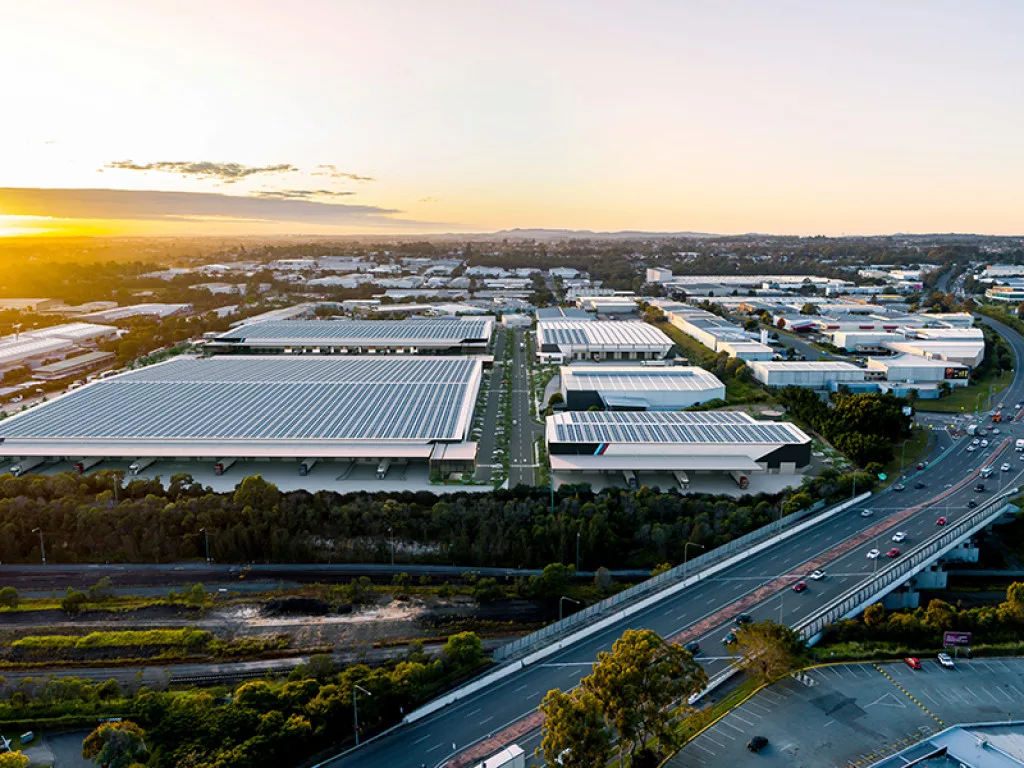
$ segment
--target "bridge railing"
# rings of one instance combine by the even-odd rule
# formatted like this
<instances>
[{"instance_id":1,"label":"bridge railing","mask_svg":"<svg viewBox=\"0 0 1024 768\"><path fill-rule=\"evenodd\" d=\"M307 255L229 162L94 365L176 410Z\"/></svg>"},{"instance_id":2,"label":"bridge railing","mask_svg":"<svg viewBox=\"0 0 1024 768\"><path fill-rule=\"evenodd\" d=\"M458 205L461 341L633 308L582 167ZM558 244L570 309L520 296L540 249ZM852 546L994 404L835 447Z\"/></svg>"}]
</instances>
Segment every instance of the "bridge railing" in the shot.
<instances>
[{"instance_id":1,"label":"bridge railing","mask_svg":"<svg viewBox=\"0 0 1024 768\"><path fill-rule=\"evenodd\" d=\"M653 594L680 581L687 576L692 576L749 548L788 530L823 509L827 504L820 500L808 508L774 521L697 557L590 606L561 620L530 634L510 642L496 649L493 655L495 661L500 662L545 645L553 639L583 627L623 605ZM844 509L867 498L871 494L864 494L834 506L838 509Z\"/></svg>"},{"instance_id":2,"label":"bridge railing","mask_svg":"<svg viewBox=\"0 0 1024 768\"><path fill-rule=\"evenodd\" d=\"M858 612L873 600L877 599L925 568L963 540L976 533L1013 507L1006 500L1020 491L1015 488L1004 492L976 509L956 523L948 526L909 552L905 556L881 569L869 579L850 589L796 626L805 640L809 640L819 634L826 626Z\"/></svg>"}]
</instances>

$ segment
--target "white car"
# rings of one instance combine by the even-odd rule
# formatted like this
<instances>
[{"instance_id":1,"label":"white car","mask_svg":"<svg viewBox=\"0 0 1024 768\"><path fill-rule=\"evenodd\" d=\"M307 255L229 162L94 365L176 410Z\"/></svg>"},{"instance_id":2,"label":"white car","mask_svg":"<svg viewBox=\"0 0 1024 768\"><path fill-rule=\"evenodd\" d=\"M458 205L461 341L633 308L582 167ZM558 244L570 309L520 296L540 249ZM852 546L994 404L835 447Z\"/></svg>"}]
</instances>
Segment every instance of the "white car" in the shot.
<instances>
[{"instance_id":1,"label":"white car","mask_svg":"<svg viewBox=\"0 0 1024 768\"><path fill-rule=\"evenodd\" d=\"M876 559L879 557L880 553L879 549L875 548L869 550L866 555L868 559Z\"/></svg>"},{"instance_id":2,"label":"white car","mask_svg":"<svg viewBox=\"0 0 1024 768\"><path fill-rule=\"evenodd\" d=\"M979 445L981 441L980 440L979 438L974 438L971 443L974 447L975 446Z\"/></svg>"},{"instance_id":3,"label":"white car","mask_svg":"<svg viewBox=\"0 0 1024 768\"><path fill-rule=\"evenodd\" d=\"M988 447L989 443L987 439L983 439L980 444L982 448Z\"/></svg>"},{"instance_id":4,"label":"white car","mask_svg":"<svg viewBox=\"0 0 1024 768\"><path fill-rule=\"evenodd\" d=\"M974 452L978 448L974 445L970 445L966 448L967 452Z\"/></svg>"},{"instance_id":5,"label":"white car","mask_svg":"<svg viewBox=\"0 0 1024 768\"><path fill-rule=\"evenodd\" d=\"M1003 463L1000 468L1002 472L1007 472L1011 470L1011 465L1008 463Z\"/></svg>"},{"instance_id":6,"label":"white car","mask_svg":"<svg viewBox=\"0 0 1024 768\"><path fill-rule=\"evenodd\" d=\"M995 428L992 430L993 434L1001 434L1001 430L999 428Z\"/></svg>"},{"instance_id":7,"label":"white car","mask_svg":"<svg viewBox=\"0 0 1024 768\"><path fill-rule=\"evenodd\" d=\"M865 509L861 510L860 515L862 518L866 518L872 516L873 512L873 510L869 509Z\"/></svg>"},{"instance_id":8,"label":"white car","mask_svg":"<svg viewBox=\"0 0 1024 768\"><path fill-rule=\"evenodd\" d=\"M809 574L809 578L813 580L819 580L823 579L826 575L824 571L816 569Z\"/></svg>"},{"instance_id":9,"label":"white car","mask_svg":"<svg viewBox=\"0 0 1024 768\"><path fill-rule=\"evenodd\" d=\"M904 542L908 535L904 532L898 532L892 536L892 541L898 543Z\"/></svg>"},{"instance_id":10,"label":"white car","mask_svg":"<svg viewBox=\"0 0 1024 768\"><path fill-rule=\"evenodd\" d=\"M937 657L938 661L943 668L952 669L956 667L952 659L948 654L944 653L940 653Z\"/></svg>"}]
</instances>

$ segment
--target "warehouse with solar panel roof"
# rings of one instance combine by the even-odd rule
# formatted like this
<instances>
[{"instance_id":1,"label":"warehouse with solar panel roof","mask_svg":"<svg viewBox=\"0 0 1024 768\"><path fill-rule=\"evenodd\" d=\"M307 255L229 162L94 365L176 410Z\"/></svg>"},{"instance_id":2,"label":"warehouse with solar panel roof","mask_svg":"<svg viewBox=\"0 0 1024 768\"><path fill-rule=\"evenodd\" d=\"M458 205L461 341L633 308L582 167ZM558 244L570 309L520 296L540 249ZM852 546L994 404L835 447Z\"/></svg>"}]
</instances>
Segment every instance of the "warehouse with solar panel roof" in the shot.
<instances>
[{"instance_id":1,"label":"warehouse with solar panel roof","mask_svg":"<svg viewBox=\"0 0 1024 768\"><path fill-rule=\"evenodd\" d=\"M408 476L424 487L431 476L474 472L478 447L471 439L472 420L487 357L460 353L486 350L493 329L491 320L447 320L433 321L270 321L237 328L206 346L207 356L184 356L88 384L0 423L0 449L12 474L115 468L136 475L169 477L178 471L211 478L229 476L228 487L250 473L284 481L282 487L345 488L347 480L364 487L385 487Z\"/></svg>"}]
</instances>

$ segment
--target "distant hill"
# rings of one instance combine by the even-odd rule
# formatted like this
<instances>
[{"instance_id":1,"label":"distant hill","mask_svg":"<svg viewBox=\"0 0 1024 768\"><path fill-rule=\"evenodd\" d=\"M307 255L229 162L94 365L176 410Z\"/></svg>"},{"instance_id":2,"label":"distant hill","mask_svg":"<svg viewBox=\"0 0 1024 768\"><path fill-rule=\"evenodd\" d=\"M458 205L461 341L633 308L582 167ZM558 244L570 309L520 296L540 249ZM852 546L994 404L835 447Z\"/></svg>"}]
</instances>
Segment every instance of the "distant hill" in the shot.
<instances>
[{"instance_id":1,"label":"distant hill","mask_svg":"<svg viewBox=\"0 0 1024 768\"><path fill-rule=\"evenodd\" d=\"M613 232L601 231L539 228L533 229L514 228L495 232L488 236L497 239L502 238L517 239L599 239L603 240L626 239L675 238L716 237L721 236L710 233L688 232L660 232L633 230L617 231Z\"/></svg>"}]
</instances>

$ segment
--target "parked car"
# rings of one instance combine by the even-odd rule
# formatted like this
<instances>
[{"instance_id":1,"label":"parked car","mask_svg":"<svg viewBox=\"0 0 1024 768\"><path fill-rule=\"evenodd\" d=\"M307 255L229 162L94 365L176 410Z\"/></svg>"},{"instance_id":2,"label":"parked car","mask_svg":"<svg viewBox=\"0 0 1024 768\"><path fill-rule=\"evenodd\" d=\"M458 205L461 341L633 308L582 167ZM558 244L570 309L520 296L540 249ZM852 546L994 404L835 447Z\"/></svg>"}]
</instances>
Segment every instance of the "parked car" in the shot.
<instances>
[{"instance_id":1,"label":"parked car","mask_svg":"<svg viewBox=\"0 0 1024 768\"><path fill-rule=\"evenodd\" d=\"M809 578L816 581L823 579L826 575L825 571L819 569L815 569L809 574Z\"/></svg>"},{"instance_id":2,"label":"parked car","mask_svg":"<svg viewBox=\"0 0 1024 768\"><path fill-rule=\"evenodd\" d=\"M758 735L750 739L746 746L749 751L754 753L758 753L764 749L769 743L768 738Z\"/></svg>"},{"instance_id":3,"label":"parked car","mask_svg":"<svg viewBox=\"0 0 1024 768\"><path fill-rule=\"evenodd\" d=\"M936 520L936 524L940 526L944 526L947 522L947 518L945 516L941 516Z\"/></svg>"},{"instance_id":4,"label":"parked car","mask_svg":"<svg viewBox=\"0 0 1024 768\"><path fill-rule=\"evenodd\" d=\"M976 446L980 445L981 440L979 438L975 438L974 440L973 438L971 445Z\"/></svg>"},{"instance_id":5,"label":"parked car","mask_svg":"<svg viewBox=\"0 0 1024 768\"><path fill-rule=\"evenodd\" d=\"M927 466L927 462L921 462L917 463L917 468L918 470L922 470Z\"/></svg>"},{"instance_id":6,"label":"parked car","mask_svg":"<svg viewBox=\"0 0 1024 768\"><path fill-rule=\"evenodd\" d=\"M869 559L875 559L879 557L880 553L879 549L873 548L867 552L866 557Z\"/></svg>"},{"instance_id":7,"label":"parked car","mask_svg":"<svg viewBox=\"0 0 1024 768\"><path fill-rule=\"evenodd\" d=\"M978 449L977 448L976 446L972 444L967 446L967 452L973 452Z\"/></svg>"},{"instance_id":8,"label":"parked car","mask_svg":"<svg viewBox=\"0 0 1024 768\"><path fill-rule=\"evenodd\" d=\"M982 439L980 444L982 448L988 447L989 443L987 439Z\"/></svg>"},{"instance_id":9,"label":"parked car","mask_svg":"<svg viewBox=\"0 0 1024 768\"><path fill-rule=\"evenodd\" d=\"M952 659L948 654L944 653L940 653L937 658L940 665L948 669L952 669L956 667Z\"/></svg>"},{"instance_id":10,"label":"parked car","mask_svg":"<svg viewBox=\"0 0 1024 768\"><path fill-rule=\"evenodd\" d=\"M888 558L893 558L897 557L901 554L901 550L899 548L893 547L886 553Z\"/></svg>"},{"instance_id":11,"label":"parked car","mask_svg":"<svg viewBox=\"0 0 1024 768\"><path fill-rule=\"evenodd\" d=\"M905 657L905 663L911 668L917 670L922 670L922 665L919 659L915 657Z\"/></svg>"},{"instance_id":12,"label":"parked car","mask_svg":"<svg viewBox=\"0 0 1024 768\"><path fill-rule=\"evenodd\" d=\"M902 532L898 532L892 536L892 541L897 543L901 543L907 539L907 533L900 531Z\"/></svg>"}]
</instances>

